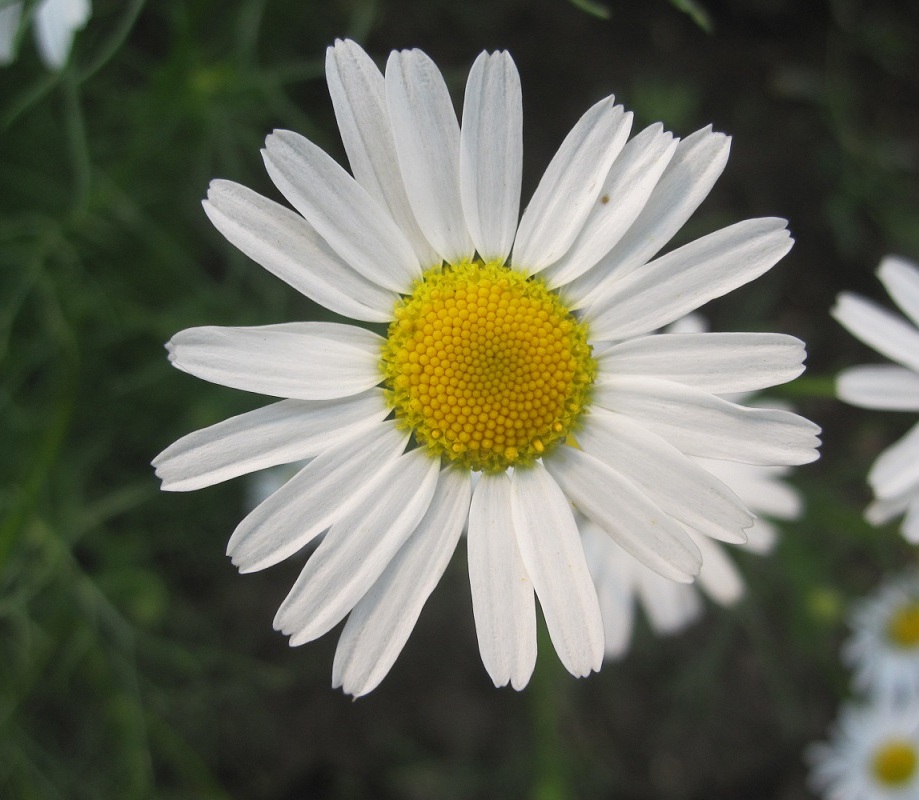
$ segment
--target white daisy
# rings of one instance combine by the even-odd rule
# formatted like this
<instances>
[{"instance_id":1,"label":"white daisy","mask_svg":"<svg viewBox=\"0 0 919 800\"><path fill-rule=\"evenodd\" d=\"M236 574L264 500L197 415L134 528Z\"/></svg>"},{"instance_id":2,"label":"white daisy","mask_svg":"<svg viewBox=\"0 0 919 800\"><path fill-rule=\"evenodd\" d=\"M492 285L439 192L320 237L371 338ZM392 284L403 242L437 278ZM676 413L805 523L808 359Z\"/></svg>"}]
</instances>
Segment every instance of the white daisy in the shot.
<instances>
[{"instance_id":1,"label":"white daisy","mask_svg":"<svg viewBox=\"0 0 919 800\"><path fill-rule=\"evenodd\" d=\"M67 62L75 33L83 28L91 15L91 0L40 0L35 6L33 14L35 39L41 59L49 69L58 70ZM23 6L22 2L14 2L0 8L0 64L8 64L15 59Z\"/></svg>"},{"instance_id":2,"label":"white daisy","mask_svg":"<svg viewBox=\"0 0 919 800\"><path fill-rule=\"evenodd\" d=\"M844 707L830 734L830 741L811 745L806 754L811 765L810 782L813 789L827 800L919 800L919 706L911 704L896 709L882 705Z\"/></svg>"},{"instance_id":3,"label":"white daisy","mask_svg":"<svg viewBox=\"0 0 919 800\"><path fill-rule=\"evenodd\" d=\"M919 702L919 574L912 572L885 583L876 594L863 600L854 607L851 618L852 636L844 643L843 660L854 672L853 680L856 688L870 693L882 701L893 703L907 701Z\"/></svg>"},{"instance_id":4,"label":"white daisy","mask_svg":"<svg viewBox=\"0 0 919 800\"><path fill-rule=\"evenodd\" d=\"M644 335L768 270L792 245L783 219L755 219L734 225L651 260L701 201L726 163L729 139L706 128L679 143L658 124L627 140L632 116L607 97L587 111L561 145L517 224L523 151L520 77L508 53L480 54L468 76L461 128L440 72L420 50L391 53L384 76L354 42L339 42L327 52L327 79L354 178L318 147L292 131L270 134L263 154L270 177L299 214L230 181L213 181L204 207L213 223L238 248L307 296L342 316L388 325L383 336L347 323L306 322L243 328L198 327L178 333L167 346L174 366L212 382L287 399L188 435L154 460L165 490L193 490L255 470L310 457L310 464L245 518L229 540L228 553L243 572L265 568L292 555L327 529L274 620L295 646L322 636L347 616L333 666L333 684L356 696L375 688L397 657L466 526L474 617L483 661L496 685L525 686L536 658L536 596L562 663L578 677L600 668L604 642L601 617L571 504L635 557L673 580L691 582L703 558L686 527L729 541L742 541L753 516L728 488L689 459L690 455L762 464L797 464L816 459L817 426L789 412L746 408L720 399L718 393L757 389L794 378L802 370L803 344L776 334Z\"/></svg>"},{"instance_id":5,"label":"white daisy","mask_svg":"<svg viewBox=\"0 0 919 800\"><path fill-rule=\"evenodd\" d=\"M863 365L844 370L837 379L837 395L847 403L865 408L902 411L919 411L919 307L919 267L905 259L889 256L882 260L877 273L891 297L909 319L901 317L860 296L847 293L840 294L831 313L850 333L899 365ZM901 533L911 543L919 543L919 423L901 439L882 453L869 471L868 480L876 498L866 511L866 517L873 525L881 525L906 511Z\"/></svg>"}]
</instances>

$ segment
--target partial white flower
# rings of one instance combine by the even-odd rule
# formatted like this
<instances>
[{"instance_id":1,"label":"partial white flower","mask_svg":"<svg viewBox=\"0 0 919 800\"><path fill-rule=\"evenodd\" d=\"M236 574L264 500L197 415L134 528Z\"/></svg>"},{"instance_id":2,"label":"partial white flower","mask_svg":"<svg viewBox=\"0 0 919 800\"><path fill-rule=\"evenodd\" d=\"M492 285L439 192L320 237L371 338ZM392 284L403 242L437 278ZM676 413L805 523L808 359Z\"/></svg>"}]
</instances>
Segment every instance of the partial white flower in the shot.
<instances>
[{"instance_id":1,"label":"partial white flower","mask_svg":"<svg viewBox=\"0 0 919 800\"><path fill-rule=\"evenodd\" d=\"M536 596L559 658L578 677L600 668L605 647L602 620L572 506L643 563L672 579L689 583L699 571L703 555L688 531L739 543L753 517L736 495L689 456L761 464L801 464L815 459L818 427L790 412L742 407L717 396L790 381L802 371L803 343L779 334L645 335L769 270L792 246L784 219L744 221L653 258L705 196L726 162L729 139L706 128L680 142L656 124L628 140L632 115L606 97L587 111L564 140L518 222L522 152L522 106L519 76L508 53L480 54L469 73L461 127L441 74L420 50L391 53L384 76L354 42L338 42L327 54L327 80L354 178L309 140L286 130L269 135L263 155L270 177L298 214L230 181L213 181L204 208L214 224L238 248L307 296L344 317L388 325L385 337L353 324L306 322L243 328L198 327L178 333L167 346L175 367L216 383L285 399L188 435L154 460L166 490L191 490L280 463L311 459L299 473L246 517L229 540L228 553L243 572L275 565L327 531L274 620L295 646L325 634L347 616L333 666L333 684L356 696L374 689L391 667L467 526L468 564L479 650L495 685L525 686L536 659Z\"/></svg>"},{"instance_id":2,"label":"partial white flower","mask_svg":"<svg viewBox=\"0 0 919 800\"><path fill-rule=\"evenodd\" d=\"M915 703L895 708L883 705L845 706L831 731L829 741L811 745L805 754L811 766L810 781L812 788L826 800L919 800L919 707Z\"/></svg>"},{"instance_id":3,"label":"partial white flower","mask_svg":"<svg viewBox=\"0 0 919 800\"><path fill-rule=\"evenodd\" d=\"M33 16L35 38L41 59L49 69L58 70L67 62L75 33L83 28L91 15L91 0L41 0L35 5ZM15 2L0 8L0 65L11 63L16 57L17 39L21 23L23 3Z\"/></svg>"},{"instance_id":4,"label":"partial white flower","mask_svg":"<svg viewBox=\"0 0 919 800\"><path fill-rule=\"evenodd\" d=\"M851 617L852 636L844 643L843 660L853 671L853 682L858 689L869 693L880 701L895 704L903 702L919 702L919 574L914 571L886 582L874 595L863 600L854 607Z\"/></svg>"},{"instance_id":5,"label":"partial white flower","mask_svg":"<svg viewBox=\"0 0 919 800\"><path fill-rule=\"evenodd\" d=\"M897 315L860 296L847 293L840 294L831 313L849 332L884 356L894 361L896 365L863 365L844 370L837 378L837 395L847 403L865 408L901 411L919 411L919 317L919 266L909 261L891 255L882 260L877 273L889 294L907 318ZM868 480L876 499L866 510L866 517L873 525L881 525L906 512L901 532L911 543L919 543L919 423L902 438L883 452L869 471Z\"/></svg>"}]
</instances>

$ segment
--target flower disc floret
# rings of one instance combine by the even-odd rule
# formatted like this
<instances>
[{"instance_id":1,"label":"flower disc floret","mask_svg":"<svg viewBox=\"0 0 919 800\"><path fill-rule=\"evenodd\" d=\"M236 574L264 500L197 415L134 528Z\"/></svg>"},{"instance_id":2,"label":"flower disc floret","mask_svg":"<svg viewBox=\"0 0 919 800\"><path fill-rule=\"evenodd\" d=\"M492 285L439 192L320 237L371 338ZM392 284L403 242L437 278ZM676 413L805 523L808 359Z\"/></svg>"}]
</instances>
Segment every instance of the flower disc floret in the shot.
<instances>
[{"instance_id":1,"label":"flower disc floret","mask_svg":"<svg viewBox=\"0 0 919 800\"><path fill-rule=\"evenodd\" d=\"M915 775L917 764L917 752L913 743L905 740L893 740L887 742L878 748L874 754L872 762L872 771L878 782L886 786L894 787L904 785Z\"/></svg>"},{"instance_id":2,"label":"flower disc floret","mask_svg":"<svg viewBox=\"0 0 919 800\"><path fill-rule=\"evenodd\" d=\"M916 648L919 644L919 602L913 601L901 606L895 610L890 619L888 626L888 634L892 643L899 647L906 649Z\"/></svg>"},{"instance_id":3,"label":"flower disc floret","mask_svg":"<svg viewBox=\"0 0 919 800\"><path fill-rule=\"evenodd\" d=\"M382 367L397 421L412 432L417 442L435 454L474 470L495 472L532 463L569 435L587 405L596 370L585 328L539 278L529 278L496 262L471 261L427 271L408 296L398 302L383 351Z\"/></svg>"}]
</instances>

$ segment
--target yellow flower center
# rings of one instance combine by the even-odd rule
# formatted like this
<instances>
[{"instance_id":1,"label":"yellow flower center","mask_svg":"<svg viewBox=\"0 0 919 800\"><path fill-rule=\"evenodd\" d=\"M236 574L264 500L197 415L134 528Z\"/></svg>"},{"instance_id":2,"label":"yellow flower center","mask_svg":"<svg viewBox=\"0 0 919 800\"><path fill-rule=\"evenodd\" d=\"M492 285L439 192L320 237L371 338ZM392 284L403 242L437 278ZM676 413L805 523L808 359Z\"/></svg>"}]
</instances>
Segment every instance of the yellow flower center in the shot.
<instances>
[{"instance_id":1,"label":"yellow flower center","mask_svg":"<svg viewBox=\"0 0 919 800\"><path fill-rule=\"evenodd\" d=\"M906 783L915 775L917 763L917 755L915 746L912 742L904 740L892 740L880 746L875 752L872 761L872 768L874 776L880 783L886 786L900 786Z\"/></svg>"},{"instance_id":2,"label":"yellow flower center","mask_svg":"<svg viewBox=\"0 0 919 800\"><path fill-rule=\"evenodd\" d=\"M382 368L397 422L412 431L416 441L437 456L458 462L469 469L493 472L532 463L568 436L587 404L596 369L585 328L538 277L527 279L523 274L497 263L472 262L429 269L413 288L412 293L397 303L382 354Z\"/></svg>"},{"instance_id":3,"label":"yellow flower center","mask_svg":"<svg viewBox=\"0 0 919 800\"><path fill-rule=\"evenodd\" d=\"M893 643L902 648L912 648L919 645L919 602L912 601L900 607L892 614L888 624L888 636Z\"/></svg>"}]
</instances>

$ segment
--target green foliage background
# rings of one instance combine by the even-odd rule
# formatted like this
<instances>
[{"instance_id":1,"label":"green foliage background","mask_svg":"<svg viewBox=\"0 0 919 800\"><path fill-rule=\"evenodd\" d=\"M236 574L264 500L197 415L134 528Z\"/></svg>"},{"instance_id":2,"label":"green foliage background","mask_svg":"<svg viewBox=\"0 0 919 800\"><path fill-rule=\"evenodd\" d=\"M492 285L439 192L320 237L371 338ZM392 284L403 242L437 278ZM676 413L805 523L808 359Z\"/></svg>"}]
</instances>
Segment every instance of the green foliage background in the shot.
<instances>
[{"instance_id":1,"label":"green foliage background","mask_svg":"<svg viewBox=\"0 0 919 800\"><path fill-rule=\"evenodd\" d=\"M568 798L789 800L808 797L800 750L823 732L848 684L837 656L846 604L916 558L894 529L871 530L862 520L867 466L911 420L845 408L832 400L832 375L843 366L874 358L828 318L834 295L845 288L882 299L872 271L888 251L919 258L919 6L894 0L722 0L574 3L557 0L197 0L97 0L68 67L59 74L45 71L27 34L17 59L0 76L0 798ZM293 651L269 623L298 570L296 562L240 577L223 554L227 537L244 512L244 480L187 495L161 495L148 461L180 435L262 402L170 370L161 345L178 329L201 324L258 324L316 317L323 313L233 250L208 224L199 204L211 177L232 178L275 197L257 150L274 127L297 129L343 159L323 78L324 47L343 35L358 39L381 64L389 50L418 45L439 62L459 102L466 70L480 49L508 48L519 66L525 95L525 197L566 132L588 104L611 92L636 112L636 129L658 120L683 137L708 123L735 136L728 170L679 241L749 216L787 216L798 245L768 276L705 309L715 329L780 330L809 342L810 373L786 390L801 411L825 427L824 459L794 476L809 505L805 519L787 527L774 557L741 559L751 590L736 610L710 609L703 623L674 639L658 640L641 625L630 656L587 680L570 679L546 646L527 691L494 690L478 659L462 547L390 676L374 694L355 703L328 688L335 635Z\"/></svg>"}]
</instances>

